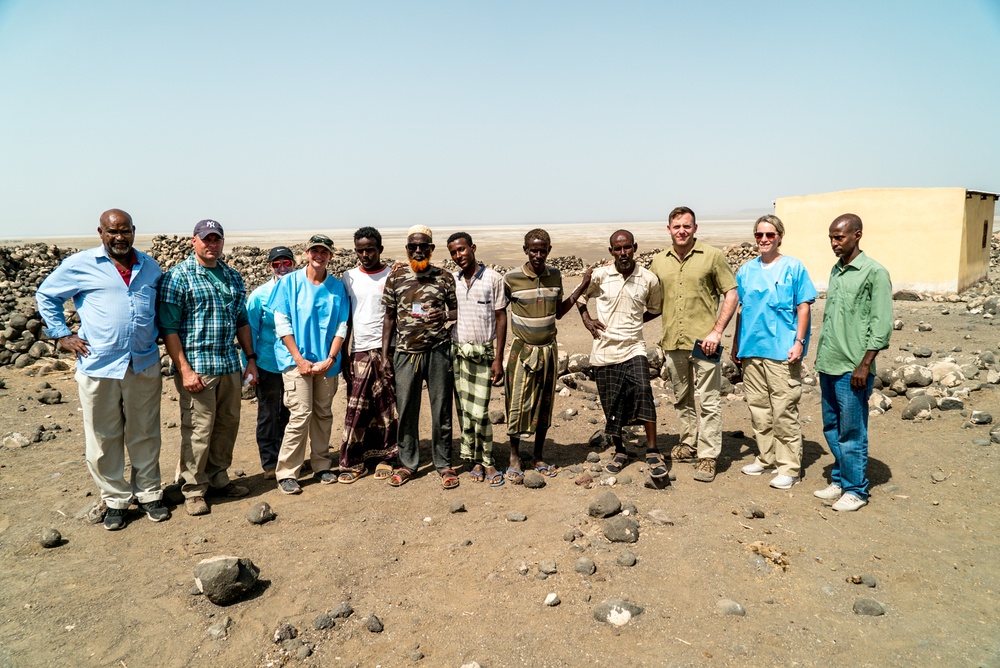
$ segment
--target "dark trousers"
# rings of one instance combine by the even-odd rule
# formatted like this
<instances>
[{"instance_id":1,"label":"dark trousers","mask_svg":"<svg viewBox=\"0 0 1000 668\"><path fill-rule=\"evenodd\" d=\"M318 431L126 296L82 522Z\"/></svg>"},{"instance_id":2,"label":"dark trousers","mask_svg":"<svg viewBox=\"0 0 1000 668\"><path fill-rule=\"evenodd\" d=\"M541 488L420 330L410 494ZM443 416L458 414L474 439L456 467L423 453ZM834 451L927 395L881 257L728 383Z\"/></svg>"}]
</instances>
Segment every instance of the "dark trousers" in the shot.
<instances>
[{"instance_id":1,"label":"dark trousers","mask_svg":"<svg viewBox=\"0 0 1000 668\"><path fill-rule=\"evenodd\" d=\"M270 372L258 367L259 376L255 391L258 402L256 436L262 469L267 470L274 470L277 465L279 452L285 429L289 420L289 411L283 402L284 388L282 374Z\"/></svg>"},{"instance_id":2,"label":"dark trousers","mask_svg":"<svg viewBox=\"0 0 1000 668\"><path fill-rule=\"evenodd\" d=\"M394 371L397 405L399 417L398 438L398 454L401 466L415 472L419 465L419 420L422 385L426 381L429 395L432 421L432 461L437 472L451 467L453 394L454 380L453 373L451 343L447 342L431 350L419 353L394 352Z\"/></svg>"}]
</instances>

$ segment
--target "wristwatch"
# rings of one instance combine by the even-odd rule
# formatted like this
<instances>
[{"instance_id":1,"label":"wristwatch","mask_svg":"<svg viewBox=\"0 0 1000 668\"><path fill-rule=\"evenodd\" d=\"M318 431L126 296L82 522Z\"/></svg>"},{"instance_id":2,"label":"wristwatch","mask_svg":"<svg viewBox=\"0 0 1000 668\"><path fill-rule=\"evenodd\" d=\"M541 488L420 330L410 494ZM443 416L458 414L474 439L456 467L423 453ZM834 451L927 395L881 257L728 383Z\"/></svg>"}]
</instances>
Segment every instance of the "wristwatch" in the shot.
<instances>
[{"instance_id":1,"label":"wristwatch","mask_svg":"<svg viewBox=\"0 0 1000 668\"><path fill-rule=\"evenodd\" d=\"M246 355L246 359L249 361L255 361L258 359L258 355L256 353L252 353L248 355Z\"/></svg>"},{"instance_id":2,"label":"wristwatch","mask_svg":"<svg viewBox=\"0 0 1000 668\"><path fill-rule=\"evenodd\" d=\"M796 338L795 341L798 342L804 346L806 341L805 338Z\"/></svg>"}]
</instances>

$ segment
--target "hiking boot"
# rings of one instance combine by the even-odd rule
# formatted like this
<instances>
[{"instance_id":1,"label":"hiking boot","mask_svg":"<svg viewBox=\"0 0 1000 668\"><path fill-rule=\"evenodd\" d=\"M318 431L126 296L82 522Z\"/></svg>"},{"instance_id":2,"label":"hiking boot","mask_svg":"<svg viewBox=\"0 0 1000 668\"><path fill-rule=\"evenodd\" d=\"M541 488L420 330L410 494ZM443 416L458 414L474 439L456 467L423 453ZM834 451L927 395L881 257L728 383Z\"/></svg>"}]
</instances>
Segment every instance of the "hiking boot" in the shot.
<instances>
[{"instance_id":1,"label":"hiking boot","mask_svg":"<svg viewBox=\"0 0 1000 668\"><path fill-rule=\"evenodd\" d=\"M746 475L753 476L758 476L767 471L771 471L775 470L773 466L769 467L762 466L756 461L741 468L741 472Z\"/></svg>"},{"instance_id":2,"label":"hiking boot","mask_svg":"<svg viewBox=\"0 0 1000 668\"><path fill-rule=\"evenodd\" d=\"M247 496L250 492L249 488L230 482L224 486L219 488L214 488L210 487L207 496L233 498L241 498Z\"/></svg>"},{"instance_id":3,"label":"hiking boot","mask_svg":"<svg viewBox=\"0 0 1000 668\"><path fill-rule=\"evenodd\" d=\"M209 514L210 510L208 505L204 498L199 496L186 498L184 502L186 512L192 516L199 516Z\"/></svg>"},{"instance_id":4,"label":"hiking boot","mask_svg":"<svg viewBox=\"0 0 1000 668\"><path fill-rule=\"evenodd\" d=\"M858 510L867 504L867 501L860 498L850 493L845 493L832 507L835 511L848 512L853 512Z\"/></svg>"},{"instance_id":5,"label":"hiking boot","mask_svg":"<svg viewBox=\"0 0 1000 668\"><path fill-rule=\"evenodd\" d=\"M126 526L126 519L127 509L112 508L108 507L103 520L104 526L105 529L111 531L120 530Z\"/></svg>"},{"instance_id":6,"label":"hiking boot","mask_svg":"<svg viewBox=\"0 0 1000 668\"><path fill-rule=\"evenodd\" d=\"M268 480L274 480L276 477L274 469L265 469L263 472L263 479Z\"/></svg>"},{"instance_id":7,"label":"hiking boot","mask_svg":"<svg viewBox=\"0 0 1000 668\"><path fill-rule=\"evenodd\" d=\"M670 450L669 458L674 461L685 462L694 462L698 460L696 448L689 445L684 444L675 446Z\"/></svg>"},{"instance_id":8,"label":"hiking boot","mask_svg":"<svg viewBox=\"0 0 1000 668\"><path fill-rule=\"evenodd\" d=\"M333 484L338 482L338 477L336 473L331 470L325 470L314 474L314 478L323 484Z\"/></svg>"},{"instance_id":9,"label":"hiking boot","mask_svg":"<svg viewBox=\"0 0 1000 668\"><path fill-rule=\"evenodd\" d=\"M773 477L769 484L772 488L785 490L789 489L800 481L799 477L795 477L781 474Z\"/></svg>"},{"instance_id":10,"label":"hiking boot","mask_svg":"<svg viewBox=\"0 0 1000 668\"><path fill-rule=\"evenodd\" d=\"M162 500L155 500L145 503L141 502L138 504L141 511L145 513L150 520L154 522L159 522L167 520L171 517L170 510L163 504Z\"/></svg>"},{"instance_id":11,"label":"hiking boot","mask_svg":"<svg viewBox=\"0 0 1000 668\"><path fill-rule=\"evenodd\" d=\"M817 490L813 492L813 496L820 499L829 500L839 499L843 493L842 489L838 484L832 483L822 490Z\"/></svg>"},{"instance_id":12,"label":"hiking boot","mask_svg":"<svg viewBox=\"0 0 1000 668\"><path fill-rule=\"evenodd\" d=\"M712 482L716 475L716 459L705 458L704 459L700 459L696 467L694 478L696 481L707 482Z\"/></svg>"},{"instance_id":13,"label":"hiking boot","mask_svg":"<svg viewBox=\"0 0 1000 668\"><path fill-rule=\"evenodd\" d=\"M288 478L278 481L278 486L281 492L291 495L300 494L302 490L298 482L293 478Z\"/></svg>"}]
</instances>

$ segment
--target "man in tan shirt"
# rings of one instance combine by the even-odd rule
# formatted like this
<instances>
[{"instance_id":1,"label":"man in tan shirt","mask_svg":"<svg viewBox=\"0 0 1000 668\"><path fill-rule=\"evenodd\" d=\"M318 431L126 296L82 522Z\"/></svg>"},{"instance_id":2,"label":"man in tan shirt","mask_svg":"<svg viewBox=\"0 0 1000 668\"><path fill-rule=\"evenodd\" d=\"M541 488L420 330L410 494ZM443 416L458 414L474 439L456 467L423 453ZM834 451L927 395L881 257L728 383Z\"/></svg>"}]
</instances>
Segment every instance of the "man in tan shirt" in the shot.
<instances>
[{"instance_id":1,"label":"man in tan shirt","mask_svg":"<svg viewBox=\"0 0 1000 668\"><path fill-rule=\"evenodd\" d=\"M717 458L721 452L722 436L721 405L721 360L711 361L691 356L697 341L704 356L715 357L721 352L720 339L738 304L735 277L722 252L696 240L697 226L694 212L689 207L678 207L670 212L668 227L672 240L672 247L656 255L650 268L659 280L663 296L661 345L675 394L675 408L678 417L681 443L670 451L671 459L683 461L698 460L694 480L711 483L715 477ZM698 416L694 396L699 395L701 412ZM723 299L719 309L720 295Z\"/></svg>"}]
</instances>

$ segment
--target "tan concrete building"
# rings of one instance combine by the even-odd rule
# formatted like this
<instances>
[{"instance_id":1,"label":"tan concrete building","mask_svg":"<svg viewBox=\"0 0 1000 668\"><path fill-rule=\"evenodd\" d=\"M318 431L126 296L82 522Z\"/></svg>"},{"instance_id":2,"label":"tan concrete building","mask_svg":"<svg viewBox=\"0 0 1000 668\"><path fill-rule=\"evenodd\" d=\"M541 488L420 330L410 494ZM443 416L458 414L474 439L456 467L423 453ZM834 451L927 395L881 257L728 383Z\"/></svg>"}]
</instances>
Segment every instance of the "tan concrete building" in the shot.
<instances>
[{"instance_id":1,"label":"tan concrete building","mask_svg":"<svg viewBox=\"0 0 1000 668\"><path fill-rule=\"evenodd\" d=\"M989 265L990 241L998 195L961 188L869 188L777 199L774 213L785 223L786 231L781 252L800 259L804 263L818 289L826 289L831 268L836 260L830 249L828 231L830 223L841 214L854 213L862 219L865 228L860 248L889 270L894 290L909 289L925 292L959 292L987 276Z\"/></svg>"}]
</instances>

